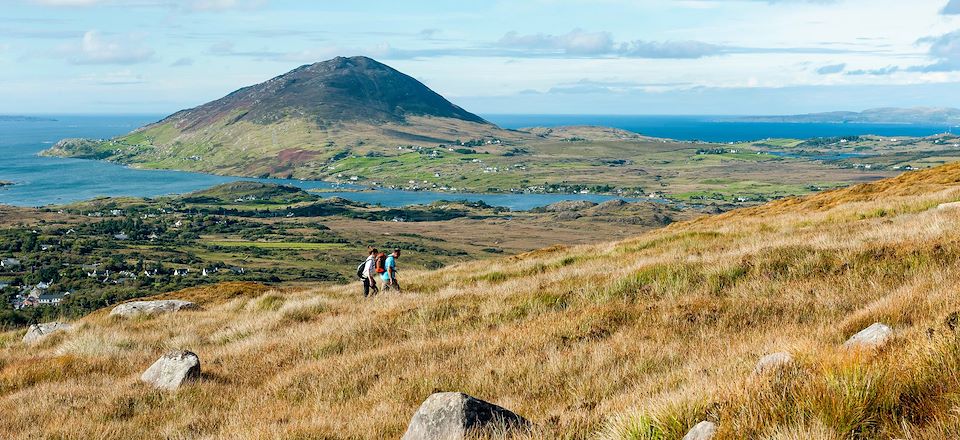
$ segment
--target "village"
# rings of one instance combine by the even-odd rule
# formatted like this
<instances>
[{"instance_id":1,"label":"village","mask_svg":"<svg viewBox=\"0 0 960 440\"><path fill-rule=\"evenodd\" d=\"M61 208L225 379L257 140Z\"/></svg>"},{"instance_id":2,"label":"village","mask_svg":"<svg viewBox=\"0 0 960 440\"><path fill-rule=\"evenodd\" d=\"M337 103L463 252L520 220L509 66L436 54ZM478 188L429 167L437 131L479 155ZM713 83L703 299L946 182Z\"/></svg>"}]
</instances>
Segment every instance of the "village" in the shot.
<instances>
[{"instance_id":1,"label":"village","mask_svg":"<svg viewBox=\"0 0 960 440\"><path fill-rule=\"evenodd\" d=\"M246 233L249 238L256 239L258 233L281 237L284 229L226 217L180 211L181 205L169 206L102 207L97 209L82 205L48 210L43 221L35 225L0 225L0 326L15 325L45 317L79 314L123 300L148 294L225 281L247 281L270 282L301 278L323 280L339 279L337 274L321 269L293 271L282 266L253 268L242 262L284 253L282 251L253 247L231 249L234 253L215 255L214 251L222 248L214 243L206 247L201 234ZM236 260L228 262L214 256L236 255Z\"/></svg>"}]
</instances>

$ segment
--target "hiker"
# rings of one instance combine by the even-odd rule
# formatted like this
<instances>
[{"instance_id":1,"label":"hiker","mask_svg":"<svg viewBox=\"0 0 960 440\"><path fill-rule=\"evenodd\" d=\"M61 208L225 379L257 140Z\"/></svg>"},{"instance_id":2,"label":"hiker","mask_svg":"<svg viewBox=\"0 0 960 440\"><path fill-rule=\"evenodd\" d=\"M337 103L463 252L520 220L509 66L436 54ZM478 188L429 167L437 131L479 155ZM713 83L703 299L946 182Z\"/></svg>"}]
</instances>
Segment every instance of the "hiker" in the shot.
<instances>
[{"instance_id":1,"label":"hiker","mask_svg":"<svg viewBox=\"0 0 960 440\"><path fill-rule=\"evenodd\" d=\"M377 249L372 247L368 247L368 255L365 261L359 265L357 274L363 283L363 294L365 298L379 293L379 289L376 280L376 261L379 253Z\"/></svg>"},{"instance_id":2,"label":"hiker","mask_svg":"<svg viewBox=\"0 0 960 440\"><path fill-rule=\"evenodd\" d=\"M400 249L394 249L393 253L385 258L383 270L381 277L384 282L384 289L387 290L391 288L396 289L399 293L401 289L397 280L397 272L396 261L399 257L401 252Z\"/></svg>"}]
</instances>

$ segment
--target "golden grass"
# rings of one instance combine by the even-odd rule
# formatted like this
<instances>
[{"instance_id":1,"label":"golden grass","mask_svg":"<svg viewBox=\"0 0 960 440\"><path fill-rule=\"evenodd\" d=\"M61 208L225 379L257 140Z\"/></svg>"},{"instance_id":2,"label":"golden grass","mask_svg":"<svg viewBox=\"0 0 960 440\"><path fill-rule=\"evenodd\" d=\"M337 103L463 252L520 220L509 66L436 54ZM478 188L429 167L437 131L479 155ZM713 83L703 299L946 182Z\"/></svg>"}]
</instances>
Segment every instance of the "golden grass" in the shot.
<instances>
[{"instance_id":1,"label":"golden grass","mask_svg":"<svg viewBox=\"0 0 960 440\"><path fill-rule=\"evenodd\" d=\"M960 310L960 209L935 209L938 204L960 198L960 165L950 165L890 180L680 224L620 242L571 247L560 246L513 257L463 264L431 272L403 272L407 292L363 300L357 286L327 286L304 290L278 290L240 283L164 295L198 301L205 310L133 320L114 319L102 310L80 321L74 331L53 336L33 347L16 342L23 332L0 334L0 438L300 438L323 439L398 438L418 405L434 391L460 391L509 407L537 424L524 438L672 439L705 418L719 423L719 439L942 439L960 433L960 340L955 312ZM164 352L173 348L190 349L202 357L203 379L174 393L160 393L137 383L137 376ZM896 329L894 340L878 352L848 350L840 346L850 335L878 320ZM793 352L796 362L774 373L758 376L750 373L763 354L785 350Z\"/></svg>"}]
</instances>

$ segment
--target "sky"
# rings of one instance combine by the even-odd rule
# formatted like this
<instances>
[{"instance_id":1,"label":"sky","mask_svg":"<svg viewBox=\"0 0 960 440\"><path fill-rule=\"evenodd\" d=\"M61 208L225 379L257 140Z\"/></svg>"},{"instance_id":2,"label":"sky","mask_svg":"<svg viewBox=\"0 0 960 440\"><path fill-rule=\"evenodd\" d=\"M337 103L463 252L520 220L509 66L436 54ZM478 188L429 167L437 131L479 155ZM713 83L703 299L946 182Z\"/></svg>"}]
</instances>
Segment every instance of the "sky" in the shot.
<instances>
[{"instance_id":1,"label":"sky","mask_svg":"<svg viewBox=\"0 0 960 440\"><path fill-rule=\"evenodd\" d=\"M367 55L407 73L467 110L484 114L787 114L882 107L955 106L960 95L960 0L558 0L464 1L111 0L0 0L0 114L165 114L216 99L240 87L264 81L296 67L338 56Z\"/></svg>"}]
</instances>

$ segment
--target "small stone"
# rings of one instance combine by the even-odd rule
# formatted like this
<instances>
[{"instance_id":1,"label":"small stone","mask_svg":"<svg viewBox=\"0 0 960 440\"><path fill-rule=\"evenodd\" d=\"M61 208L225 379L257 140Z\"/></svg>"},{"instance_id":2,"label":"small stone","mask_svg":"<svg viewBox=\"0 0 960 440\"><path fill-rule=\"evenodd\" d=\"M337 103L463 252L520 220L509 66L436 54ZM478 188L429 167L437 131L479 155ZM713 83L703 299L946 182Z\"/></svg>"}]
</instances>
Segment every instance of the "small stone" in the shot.
<instances>
[{"instance_id":1,"label":"small stone","mask_svg":"<svg viewBox=\"0 0 960 440\"><path fill-rule=\"evenodd\" d=\"M878 348L884 345L893 335L893 329L885 324L879 323L874 323L851 337L844 343L844 347L853 348Z\"/></svg>"},{"instance_id":2,"label":"small stone","mask_svg":"<svg viewBox=\"0 0 960 440\"><path fill-rule=\"evenodd\" d=\"M788 366L793 360L793 356L788 352L778 352L763 356L757 363L754 370L754 374L761 374L779 369Z\"/></svg>"},{"instance_id":3,"label":"small stone","mask_svg":"<svg viewBox=\"0 0 960 440\"><path fill-rule=\"evenodd\" d=\"M141 375L140 380L153 386L158 389L167 390L174 390L178 388L183 384L187 382L197 380L200 376L200 361L197 355L189 351L182 351L178 350L169 352L161 357L153 364Z\"/></svg>"},{"instance_id":4,"label":"small stone","mask_svg":"<svg viewBox=\"0 0 960 440\"><path fill-rule=\"evenodd\" d=\"M942 210L960 208L960 201L955 201L957 202L951 202L939 204L937 207L938 210Z\"/></svg>"},{"instance_id":5,"label":"small stone","mask_svg":"<svg viewBox=\"0 0 960 440\"><path fill-rule=\"evenodd\" d=\"M710 440L714 438L717 430L717 426L715 423L708 421L701 421L688 431L682 440Z\"/></svg>"},{"instance_id":6,"label":"small stone","mask_svg":"<svg viewBox=\"0 0 960 440\"><path fill-rule=\"evenodd\" d=\"M411 420L402 440L459 440L467 438L472 433L495 427L501 427L506 430L528 426L529 422L515 413L494 404L457 392L434 393L424 401Z\"/></svg>"},{"instance_id":7,"label":"small stone","mask_svg":"<svg viewBox=\"0 0 960 440\"><path fill-rule=\"evenodd\" d=\"M170 313L182 310L188 310L199 309L199 306L192 302L180 300L158 300L154 301L134 301L121 304L117 306L111 311L110 316L118 316L126 318L142 315L155 315L165 313Z\"/></svg>"},{"instance_id":8,"label":"small stone","mask_svg":"<svg viewBox=\"0 0 960 440\"><path fill-rule=\"evenodd\" d=\"M28 344L36 343L53 333L60 331L66 331L72 328L72 324L61 322L51 322L45 323L31 325L28 330L21 341Z\"/></svg>"}]
</instances>

